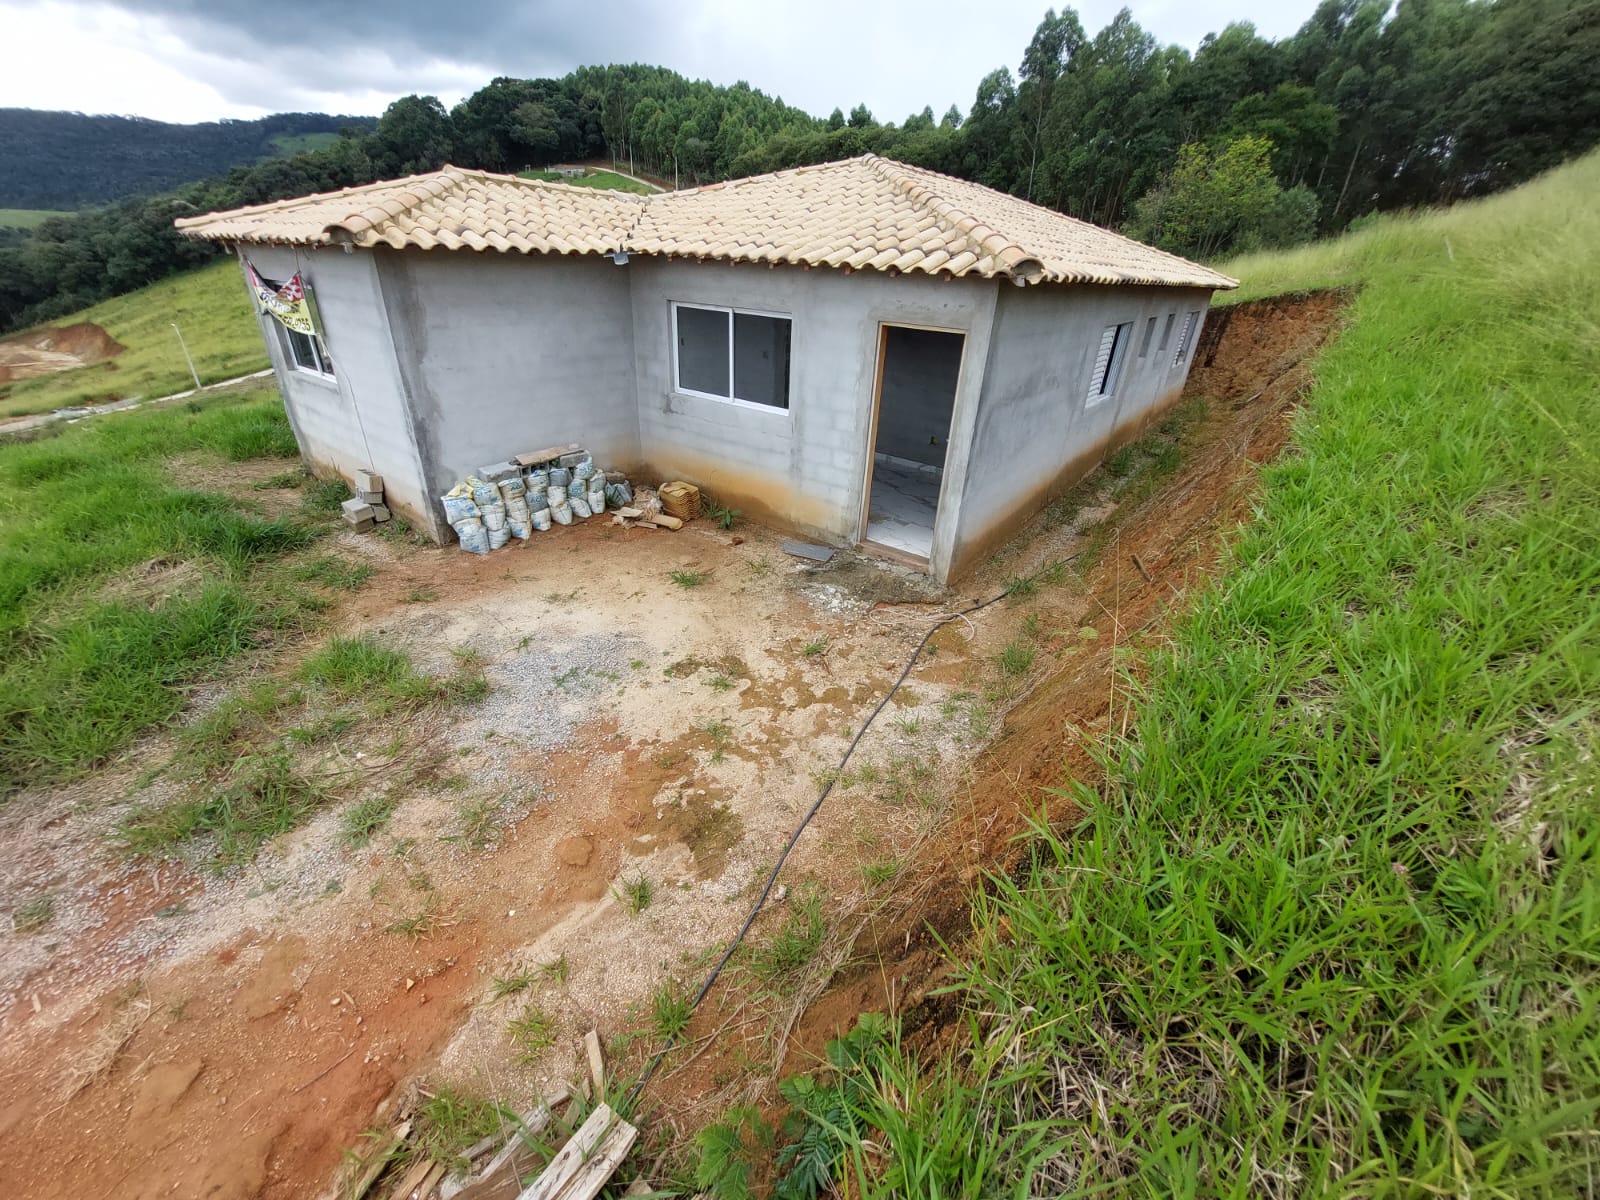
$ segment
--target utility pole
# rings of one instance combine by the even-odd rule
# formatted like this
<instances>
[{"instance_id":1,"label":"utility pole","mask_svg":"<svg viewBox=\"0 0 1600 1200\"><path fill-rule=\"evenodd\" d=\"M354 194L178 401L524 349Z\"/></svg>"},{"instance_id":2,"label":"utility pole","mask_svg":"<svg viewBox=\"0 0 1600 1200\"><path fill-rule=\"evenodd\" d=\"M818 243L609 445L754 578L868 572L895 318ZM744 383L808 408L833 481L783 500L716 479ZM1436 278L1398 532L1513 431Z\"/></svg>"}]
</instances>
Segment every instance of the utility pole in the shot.
<instances>
[{"instance_id":1,"label":"utility pole","mask_svg":"<svg viewBox=\"0 0 1600 1200\"><path fill-rule=\"evenodd\" d=\"M202 388L201 382L191 356L188 350L179 326L175 323L171 323L194 381L196 391Z\"/></svg>"}]
</instances>

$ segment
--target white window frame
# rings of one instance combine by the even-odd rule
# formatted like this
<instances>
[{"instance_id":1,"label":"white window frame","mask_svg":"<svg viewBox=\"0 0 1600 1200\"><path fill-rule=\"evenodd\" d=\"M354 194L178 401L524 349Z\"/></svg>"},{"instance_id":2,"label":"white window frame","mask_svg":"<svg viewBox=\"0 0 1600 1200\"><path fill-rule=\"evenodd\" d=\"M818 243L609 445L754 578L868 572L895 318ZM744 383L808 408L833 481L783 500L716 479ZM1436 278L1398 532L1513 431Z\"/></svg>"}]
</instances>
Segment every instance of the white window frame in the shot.
<instances>
[{"instance_id":1,"label":"white window frame","mask_svg":"<svg viewBox=\"0 0 1600 1200\"><path fill-rule=\"evenodd\" d=\"M1191 310L1186 313L1185 320L1177 345L1172 362L1171 367L1175 369L1186 357L1192 349L1197 337L1200 315L1200 310Z\"/></svg>"},{"instance_id":2,"label":"white window frame","mask_svg":"<svg viewBox=\"0 0 1600 1200\"><path fill-rule=\"evenodd\" d=\"M1093 407L1113 397L1119 384L1127 356L1128 345L1133 335L1133 321L1110 324L1103 332L1100 344L1104 348L1106 337L1112 338L1103 376L1092 377L1086 399L1086 407ZM1098 350L1093 365L1098 367L1099 357Z\"/></svg>"},{"instance_id":3,"label":"white window frame","mask_svg":"<svg viewBox=\"0 0 1600 1200\"><path fill-rule=\"evenodd\" d=\"M725 403L768 414L787 416L793 411L794 398L792 377L794 320L792 314L787 313L693 302L670 301L670 337L672 367L672 387L676 393ZM790 359L785 389L789 404L785 407L740 399L732 394L735 382L733 321L736 314L788 321L790 329ZM720 395L683 386L681 382L679 355L678 315L680 308L724 313L727 318L728 348L728 395Z\"/></svg>"},{"instance_id":4,"label":"white window frame","mask_svg":"<svg viewBox=\"0 0 1600 1200\"><path fill-rule=\"evenodd\" d=\"M280 322L269 316L279 331L281 348L287 365L291 370L325 380L336 380L336 369L319 334L303 335L310 341L315 367L308 367L301 363L295 353L292 332Z\"/></svg>"}]
</instances>

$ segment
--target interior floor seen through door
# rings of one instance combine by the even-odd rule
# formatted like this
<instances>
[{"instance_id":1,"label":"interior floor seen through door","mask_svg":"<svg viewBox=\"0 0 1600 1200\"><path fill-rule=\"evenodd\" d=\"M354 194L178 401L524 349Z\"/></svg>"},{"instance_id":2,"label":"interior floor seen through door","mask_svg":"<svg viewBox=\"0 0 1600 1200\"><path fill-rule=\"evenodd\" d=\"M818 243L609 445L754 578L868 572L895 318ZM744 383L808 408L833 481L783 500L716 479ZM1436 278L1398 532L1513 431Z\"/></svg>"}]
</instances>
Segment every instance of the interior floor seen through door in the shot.
<instances>
[{"instance_id":1,"label":"interior floor seen through door","mask_svg":"<svg viewBox=\"0 0 1600 1200\"><path fill-rule=\"evenodd\" d=\"M883 356L872 478L865 534L867 542L923 559L930 559L964 339L963 334L892 326L884 327Z\"/></svg>"}]
</instances>

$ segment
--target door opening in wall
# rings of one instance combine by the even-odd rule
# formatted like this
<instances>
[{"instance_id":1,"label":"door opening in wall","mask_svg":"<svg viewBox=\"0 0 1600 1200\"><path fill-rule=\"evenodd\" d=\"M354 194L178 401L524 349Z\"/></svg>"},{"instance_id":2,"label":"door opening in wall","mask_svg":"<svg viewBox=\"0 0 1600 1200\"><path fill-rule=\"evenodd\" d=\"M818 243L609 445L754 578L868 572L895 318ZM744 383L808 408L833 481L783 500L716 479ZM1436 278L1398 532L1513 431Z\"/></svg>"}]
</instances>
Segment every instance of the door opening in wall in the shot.
<instances>
[{"instance_id":1,"label":"door opening in wall","mask_svg":"<svg viewBox=\"0 0 1600 1200\"><path fill-rule=\"evenodd\" d=\"M925 566L931 556L965 335L952 331L896 325L880 325L878 366L861 538L870 547Z\"/></svg>"}]
</instances>

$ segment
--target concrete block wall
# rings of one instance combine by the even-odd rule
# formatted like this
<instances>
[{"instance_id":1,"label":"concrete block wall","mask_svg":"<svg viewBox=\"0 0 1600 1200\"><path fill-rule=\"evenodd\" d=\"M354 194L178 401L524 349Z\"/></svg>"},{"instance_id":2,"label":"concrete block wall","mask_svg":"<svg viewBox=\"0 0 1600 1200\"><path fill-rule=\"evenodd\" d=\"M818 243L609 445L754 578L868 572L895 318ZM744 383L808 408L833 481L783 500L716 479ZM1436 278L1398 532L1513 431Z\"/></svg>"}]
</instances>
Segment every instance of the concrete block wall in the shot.
<instances>
[{"instance_id":1,"label":"concrete block wall","mask_svg":"<svg viewBox=\"0 0 1600 1200\"><path fill-rule=\"evenodd\" d=\"M628 271L605 258L382 249L373 252L416 424L416 436L430 493L435 496L480 466L544 446L580 442L605 466L630 469L641 461Z\"/></svg>"},{"instance_id":2,"label":"concrete block wall","mask_svg":"<svg viewBox=\"0 0 1600 1200\"><path fill-rule=\"evenodd\" d=\"M326 341L337 372L333 378L297 368L287 355L281 329L270 316L257 317L302 455L316 470L336 472L349 482L360 469L371 469L385 478L389 505L424 528L434 528L436 506L423 488L420 458L372 255L330 248L314 250L254 246L244 255L263 276L284 281L298 270L314 289L325 326Z\"/></svg>"},{"instance_id":3,"label":"concrete block wall","mask_svg":"<svg viewBox=\"0 0 1600 1200\"><path fill-rule=\"evenodd\" d=\"M1139 434L1150 420L1179 398L1210 300L1208 290L1142 287L1041 286L1021 289L1001 287L966 476L952 565L956 573L1009 536L1025 519L1096 466L1110 448ZM1090 403L1091 378L1105 328L1126 322L1133 326L1114 394ZM1188 312L1200 313L1181 363L1172 361ZM1157 323L1148 351L1140 356L1149 319ZM1161 346L1168 315L1174 316L1170 340Z\"/></svg>"},{"instance_id":4,"label":"concrete block wall","mask_svg":"<svg viewBox=\"0 0 1600 1200\"><path fill-rule=\"evenodd\" d=\"M886 322L956 329L967 334L967 363L984 362L996 296L994 283L794 268L635 258L626 267L631 280L640 445L653 476L688 478L745 511L843 540L858 535L863 506L873 391L876 380L879 323ZM788 315L792 319L790 406L785 412L681 393L673 377L671 306L673 302L736 308ZM980 372L963 372L956 403L958 425L963 409L976 409Z\"/></svg>"}]
</instances>

